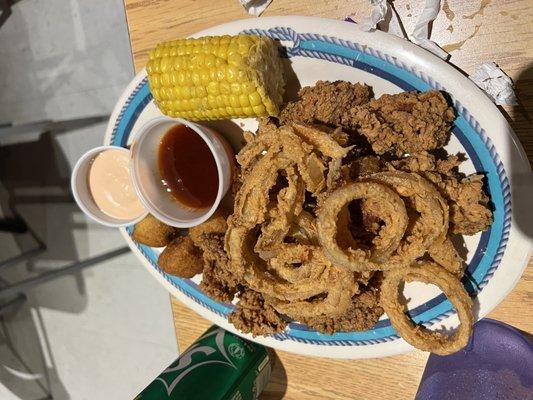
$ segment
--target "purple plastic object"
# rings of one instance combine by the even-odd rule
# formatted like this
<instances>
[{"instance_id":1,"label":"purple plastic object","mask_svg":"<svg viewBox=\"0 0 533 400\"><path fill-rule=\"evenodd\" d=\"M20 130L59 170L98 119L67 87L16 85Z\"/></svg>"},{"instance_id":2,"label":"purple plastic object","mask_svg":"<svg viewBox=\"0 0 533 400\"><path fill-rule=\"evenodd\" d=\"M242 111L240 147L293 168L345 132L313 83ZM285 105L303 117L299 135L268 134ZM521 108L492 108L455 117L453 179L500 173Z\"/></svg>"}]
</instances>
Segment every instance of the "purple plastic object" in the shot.
<instances>
[{"instance_id":1,"label":"purple plastic object","mask_svg":"<svg viewBox=\"0 0 533 400\"><path fill-rule=\"evenodd\" d=\"M483 319L475 324L472 338L467 348L449 356L430 355L417 392L416 400L490 400L494 399L517 400L524 400L533 399L533 347L530 339L514 328L501 322L489 319Z\"/></svg>"}]
</instances>

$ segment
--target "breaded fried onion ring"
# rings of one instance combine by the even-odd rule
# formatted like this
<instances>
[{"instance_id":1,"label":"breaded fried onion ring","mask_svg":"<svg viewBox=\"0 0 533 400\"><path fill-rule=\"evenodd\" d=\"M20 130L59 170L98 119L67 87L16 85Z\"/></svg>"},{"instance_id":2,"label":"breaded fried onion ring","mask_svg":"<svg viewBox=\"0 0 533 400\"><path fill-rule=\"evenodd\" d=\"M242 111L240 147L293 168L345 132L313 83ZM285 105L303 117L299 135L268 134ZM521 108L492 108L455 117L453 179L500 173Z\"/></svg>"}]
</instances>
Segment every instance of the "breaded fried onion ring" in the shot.
<instances>
[{"instance_id":1,"label":"breaded fried onion ring","mask_svg":"<svg viewBox=\"0 0 533 400\"><path fill-rule=\"evenodd\" d=\"M309 318L314 316L327 315L333 316L342 314L346 312L350 305L352 296L357 292L358 286L354 279L354 275L345 269L332 266L325 271L325 280L329 282L327 289L315 295L316 299L311 296L305 299L288 301L277 298L268 298L269 303L279 312L288 316L296 320L304 318Z\"/></svg>"},{"instance_id":2,"label":"breaded fried onion ring","mask_svg":"<svg viewBox=\"0 0 533 400\"><path fill-rule=\"evenodd\" d=\"M392 253L397 249L406 230L408 222L407 214L404 203L400 197L391 189L384 185L374 182L362 181L348 184L332 192L320 205L317 218L317 225L320 242L324 249L327 256L332 263L345 267L352 271L379 270L384 270L401 265L400 260L394 262L388 261L380 264L380 260L387 260ZM353 200L365 200L374 198L379 201L381 206L381 211L379 216L384 223L378 235L373 240L374 248L370 250L350 247L346 250L341 248L337 240L339 213Z\"/></svg>"},{"instance_id":3,"label":"breaded fried onion ring","mask_svg":"<svg viewBox=\"0 0 533 400\"><path fill-rule=\"evenodd\" d=\"M451 354L465 347L468 342L472 332L474 319L472 311L472 301L459 279L451 273L434 263L422 263L411 266L392 270L386 272L381 288L381 304L399 335L409 343L419 349L441 355ZM415 324L405 313L406 307L399 303L399 290L402 282L412 282L417 281L438 286L454 306L458 315L460 324L456 332L451 335L445 335Z\"/></svg>"},{"instance_id":4,"label":"breaded fried onion ring","mask_svg":"<svg viewBox=\"0 0 533 400\"><path fill-rule=\"evenodd\" d=\"M432 243L438 240L444 240L448 229L449 210L447 203L434 186L424 178L417 174L398 171L382 172L371 175L369 179L388 185L393 189L401 196L409 199L413 207L419 215L409 227L406 233L406 236L398 248L397 254L409 263L413 261L417 258L423 256Z\"/></svg>"},{"instance_id":5,"label":"breaded fried onion ring","mask_svg":"<svg viewBox=\"0 0 533 400\"><path fill-rule=\"evenodd\" d=\"M447 238L443 241L438 241L432 244L432 245L428 250L430 257L437 263L456 276L460 279L464 275L465 263L458 253L450 238Z\"/></svg>"},{"instance_id":6,"label":"breaded fried onion ring","mask_svg":"<svg viewBox=\"0 0 533 400\"><path fill-rule=\"evenodd\" d=\"M277 204L269 210L269 222L265 222L261 229L261 233L258 238L255 247L255 251L265 260L271 258L276 251L276 246L281 243L289 231L293 220L301 213L305 195L305 187L302 180L298 175L295 167L290 167L284 170L288 186L280 190L277 196Z\"/></svg>"}]
</instances>

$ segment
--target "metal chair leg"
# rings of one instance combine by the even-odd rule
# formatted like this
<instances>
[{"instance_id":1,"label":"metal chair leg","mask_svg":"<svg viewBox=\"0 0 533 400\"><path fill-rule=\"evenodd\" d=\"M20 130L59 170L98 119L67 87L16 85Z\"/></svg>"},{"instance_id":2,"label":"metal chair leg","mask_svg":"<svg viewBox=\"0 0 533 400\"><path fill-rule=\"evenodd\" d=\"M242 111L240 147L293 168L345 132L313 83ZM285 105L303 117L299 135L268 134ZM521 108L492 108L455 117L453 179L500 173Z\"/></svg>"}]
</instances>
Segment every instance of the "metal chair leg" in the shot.
<instances>
[{"instance_id":1,"label":"metal chair leg","mask_svg":"<svg viewBox=\"0 0 533 400\"><path fill-rule=\"evenodd\" d=\"M21 254L0 262L0 269L28 260L32 258L37 256L42 253L46 250L46 246L40 246L36 248L25 252Z\"/></svg>"},{"instance_id":2,"label":"metal chair leg","mask_svg":"<svg viewBox=\"0 0 533 400\"><path fill-rule=\"evenodd\" d=\"M10 300L0 304L0 317L4 315L6 313L19 306L26 301L27 298L25 294L21 293L16 296Z\"/></svg>"},{"instance_id":3,"label":"metal chair leg","mask_svg":"<svg viewBox=\"0 0 533 400\"><path fill-rule=\"evenodd\" d=\"M0 218L0 231L8 232L13 233L20 234L28 232L28 227L24 220L18 216L14 218Z\"/></svg>"},{"instance_id":4,"label":"metal chair leg","mask_svg":"<svg viewBox=\"0 0 533 400\"><path fill-rule=\"evenodd\" d=\"M24 292L40 284L53 280L62 276L70 274L99 263L126 253L130 251L129 247L123 247L86 260L76 262L60 269L44 273L39 276L21 281L7 286L0 289L0 297L5 297L14 295L21 292Z\"/></svg>"}]
</instances>

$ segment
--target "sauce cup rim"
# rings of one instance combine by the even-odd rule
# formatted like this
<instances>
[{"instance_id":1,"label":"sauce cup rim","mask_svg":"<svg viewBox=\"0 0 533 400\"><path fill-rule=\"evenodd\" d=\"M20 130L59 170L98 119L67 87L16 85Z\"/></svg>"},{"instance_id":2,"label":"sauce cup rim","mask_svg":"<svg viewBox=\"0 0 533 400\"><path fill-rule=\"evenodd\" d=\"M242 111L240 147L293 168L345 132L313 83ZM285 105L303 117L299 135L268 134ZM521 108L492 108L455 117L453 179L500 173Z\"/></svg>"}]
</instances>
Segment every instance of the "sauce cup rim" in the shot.
<instances>
[{"instance_id":1,"label":"sauce cup rim","mask_svg":"<svg viewBox=\"0 0 533 400\"><path fill-rule=\"evenodd\" d=\"M119 220L119 219L108 216L102 211L102 214L109 219L105 219L93 213L86 205L87 202L94 202L91 195L90 199L86 196L82 196L79 190L79 179L82 167L93 160L97 155L105 151L114 150L118 150L130 154L130 150L123 147L112 145L103 145L91 149L84 153L77 161L71 173L71 189L75 200L79 208L90 218L94 221L105 226L112 227L122 227L138 223L147 216L149 212L146 208L140 215L130 219L125 219L120 222L113 222ZM84 177L85 184L87 187L90 196L90 190L88 182L88 173L90 169L87 169L87 172Z\"/></svg>"},{"instance_id":2,"label":"sauce cup rim","mask_svg":"<svg viewBox=\"0 0 533 400\"><path fill-rule=\"evenodd\" d=\"M148 121L133 135L132 139L130 165L130 172L136 193L147 210L157 219L168 225L179 228L188 228L196 226L208 220L216 211L226 193L224 186L224 180L226 173L231 175L231 171L224 171L222 158L228 156L220 153L207 138L214 134L217 139L225 141L223 137L210 129L197 123L180 118L173 118L165 116L159 116ZM216 198L211 206L205 208L200 216L192 218L188 220L170 217L162 213L154 202L154 200L147 195L144 189L142 180L139 176L136 160L140 153L137 142L159 125L164 123L171 123L184 125L195 131L207 145L215 161L218 178L218 185ZM174 200L177 206L187 209L188 207Z\"/></svg>"}]
</instances>

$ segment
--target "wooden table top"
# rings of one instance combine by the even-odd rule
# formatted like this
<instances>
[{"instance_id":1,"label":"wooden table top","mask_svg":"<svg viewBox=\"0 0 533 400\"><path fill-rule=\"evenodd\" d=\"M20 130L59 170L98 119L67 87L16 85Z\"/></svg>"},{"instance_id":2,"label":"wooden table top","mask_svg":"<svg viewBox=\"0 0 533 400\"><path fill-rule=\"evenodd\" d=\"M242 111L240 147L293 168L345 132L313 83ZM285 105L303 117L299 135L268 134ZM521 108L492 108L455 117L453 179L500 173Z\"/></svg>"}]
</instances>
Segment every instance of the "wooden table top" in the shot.
<instances>
[{"instance_id":1,"label":"wooden table top","mask_svg":"<svg viewBox=\"0 0 533 400\"><path fill-rule=\"evenodd\" d=\"M443 0L446 11L439 14L432 27L432 39L451 52L451 62L468 74L473 72L477 64L486 61L495 61L515 82L520 105L502 109L525 148L530 161L533 161L533 135L531 131L533 116L533 9L529 0L504 1L478 0L473 1ZM413 399L427 358L427 353L416 351L408 354L380 359L347 361L304 357L277 351L271 380L261 399ZM250 18L236 0L125 0L133 57L136 70L141 69L145 64L149 50L158 42L185 36L212 26L237 19ZM351 14L356 21L369 12L368 0L339 1L329 0L274 0L264 15L305 15L341 19ZM510 324L526 332L533 332L533 270L531 262L513 292L488 316ZM184 350L211 324L173 299L172 304L179 347ZM394 4L408 33L412 30L424 0L396 0Z\"/></svg>"}]
</instances>

